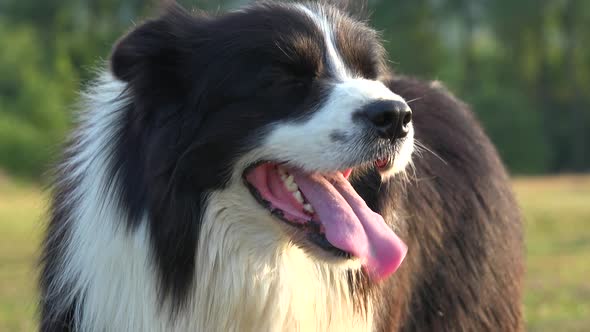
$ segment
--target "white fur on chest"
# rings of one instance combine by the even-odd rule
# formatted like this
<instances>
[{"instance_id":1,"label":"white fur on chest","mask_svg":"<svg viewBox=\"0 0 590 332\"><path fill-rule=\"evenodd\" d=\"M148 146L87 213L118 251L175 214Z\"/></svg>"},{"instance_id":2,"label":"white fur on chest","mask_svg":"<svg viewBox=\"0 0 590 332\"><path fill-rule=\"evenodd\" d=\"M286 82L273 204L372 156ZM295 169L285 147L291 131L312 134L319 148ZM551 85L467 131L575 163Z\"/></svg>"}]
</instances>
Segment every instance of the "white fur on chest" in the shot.
<instances>
[{"instance_id":1,"label":"white fur on chest","mask_svg":"<svg viewBox=\"0 0 590 332\"><path fill-rule=\"evenodd\" d=\"M354 310L345 269L318 261L291 243L279 229L278 221L261 214L259 208L251 204L245 188L213 194L209 200L210 204L205 216L198 253L197 272L195 280L194 311L199 317L199 327L224 331L371 331L371 312L361 313ZM260 219L250 218L259 215Z\"/></svg>"},{"instance_id":2,"label":"white fur on chest","mask_svg":"<svg viewBox=\"0 0 590 332\"><path fill-rule=\"evenodd\" d=\"M371 307L365 314L354 310L345 270L315 261L302 250L285 240L281 232L269 231L268 220L241 219L234 212L248 213L242 194L238 192L226 192L212 195L203 221L193 288L187 304L173 319L169 318L169 305L160 306L156 291L158 287L153 261L149 254L149 236L142 226L134 234L126 235L109 227L110 219L84 220L89 224L76 230L85 233L86 250L77 254L78 260L68 262L81 278L74 281L86 299L81 306L79 325L83 331L326 331L368 331L372 330ZM252 211L254 215L261 213Z\"/></svg>"}]
</instances>

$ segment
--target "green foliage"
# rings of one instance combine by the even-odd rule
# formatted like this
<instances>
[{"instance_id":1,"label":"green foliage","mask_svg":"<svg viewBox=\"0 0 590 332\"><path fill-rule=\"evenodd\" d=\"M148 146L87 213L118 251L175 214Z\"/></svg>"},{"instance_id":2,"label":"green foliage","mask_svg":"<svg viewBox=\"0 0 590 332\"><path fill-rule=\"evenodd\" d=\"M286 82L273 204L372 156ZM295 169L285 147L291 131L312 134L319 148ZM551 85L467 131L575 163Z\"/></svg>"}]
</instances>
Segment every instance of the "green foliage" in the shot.
<instances>
[{"instance_id":1,"label":"green foliage","mask_svg":"<svg viewBox=\"0 0 590 332\"><path fill-rule=\"evenodd\" d=\"M392 1L374 1L374 23L383 33L394 69L398 72L442 80L461 98L471 104L511 171L518 174L590 170L590 98L588 94L590 83L590 10L590 2L574 0L498 0L494 1L474 0L440 0Z\"/></svg>"},{"instance_id":2,"label":"green foliage","mask_svg":"<svg viewBox=\"0 0 590 332\"><path fill-rule=\"evenodd\" d=\"M512 172L521 174L566 171L588 171L590 165L590 56L590 2L577 0L493 0L373 0L368 3L372 22L381 33L390 56L392 68L399 73L415 75L425 79L439 79L472 106ZM0 167L12 173L39 179L52 154L63 140L72 117L70 110L77 96L76 91L93 76L94 68L102 66L115 40L137 22L158 10L158 1L72 0L2 0L0 4L0 39L2 43L0 54ZM185 6L215 10L249 2L244 0L181 0Z\"/></svg>"},{"instance_id":3,"label":"green foliage","mask_svg":"<svg viewBox=\"0 0 590 332\"><path fill-rule=\"evenodd\" d=\"M57 145L62 138L67 126L68 119L67 104L74 87L63 82L56 84L54 80L60 76L60 71L54 71L53 79L45 72L43 54L38 47L40 42L34 30L27 26L13 28L9 31L6 25L0 24L0 39L8 41L7 45L0 54L0 166L16 174L31 177L39 177L50 155L49 150L52 145Z\"/></svg>"},{"instance_id":4,"label":"green foliage","mask_svg":"<svg viewBox=\"0 0 590 332\"><path fill-rule=\"evenodd\" d=\"M37 177L41 175L43 171L43 166L51 157L50 149L48 146L48 140L45 136L42 131L35 128L24 122L12 117L0 114L0 165L15 174L25 177Z\"/></svg>"}]
</instances>

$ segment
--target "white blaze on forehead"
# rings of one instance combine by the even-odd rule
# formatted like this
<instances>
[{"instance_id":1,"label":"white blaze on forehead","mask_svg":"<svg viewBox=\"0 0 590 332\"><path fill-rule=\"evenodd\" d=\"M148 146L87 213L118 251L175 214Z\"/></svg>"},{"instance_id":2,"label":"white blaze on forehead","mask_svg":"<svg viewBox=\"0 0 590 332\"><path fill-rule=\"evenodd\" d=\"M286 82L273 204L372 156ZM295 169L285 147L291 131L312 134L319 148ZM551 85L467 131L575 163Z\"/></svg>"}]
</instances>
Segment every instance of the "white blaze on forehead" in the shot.
<instances>
[{"instance_id":1,"label":"white blaze on forehead","mask_svg":"<svg viewBox=\"0 0 590 332\"><path fill-rule=\"evenodd\" d=\"M334 89L330 98L330 102L338 102L339 99L345 98L353 101L357 104L364 105L371 102L379 100L395 100L405 102L402 97L394 93L381 82L377 81L359 78L360 79L350 79L334 85Z\"/></svg>"},{"instance_id":2,"label":"white blaze on forehead","mask_svg":"<svg viewBox=\"0 0 590 332\"><path fill-rule=\"evenodd\" d=\"M328 21L325 11L320 5L314 8L317 12L313 11L305 5L299 4L297 7L301 9L304 13L312 19L323 34L326 46L327 58L329 68L337 80L343 80L352 78L349 70L344 63L338 51L335 41L332 27L332 23Z\"/></svg>"},{"instance_id":3,"label":"white blaze on forehead","mask_svg":"<svg viewBox=\"0 0 590 332\"><path fill-rule=\"evenodd\" d=\"M296 121L281 122L272 126L264 141L262 159L289 161L295 165L311 171L330 171L347 168L358 163L360 157L366 152L366 148L359 143L367 129L360 121L355 121L355 113L360 112L364 106L376 101L391 100L405 102L402 97L394 93L381 82L354 76L354 71L347 67L339 53L334 36L334 24L332 17L337 19L337 15L319 5L310 7L300 4L295 6L314 22L323 35L327 63L332 79L329 92L320 106L307 118ZM408 155L398 160L410 160L413 143L410 133L404 143L403 152ZM403 169L405 162L396 164L397 169ZM339 140L333 139L334 135L346 138Z\"/></svg>"}]
</instances>

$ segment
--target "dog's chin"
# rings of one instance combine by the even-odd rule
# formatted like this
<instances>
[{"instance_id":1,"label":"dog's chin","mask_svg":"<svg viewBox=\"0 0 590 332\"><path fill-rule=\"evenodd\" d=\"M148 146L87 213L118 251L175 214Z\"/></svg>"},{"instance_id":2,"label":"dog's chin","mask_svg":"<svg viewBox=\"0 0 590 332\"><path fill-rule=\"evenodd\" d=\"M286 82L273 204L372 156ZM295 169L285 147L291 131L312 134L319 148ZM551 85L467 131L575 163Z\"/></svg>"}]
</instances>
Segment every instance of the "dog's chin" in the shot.
<instances>
[{"instance_id":1,"label":"dog's chin","mask_svg":"<svg viewBox=\"0 0 590 332\"><path fill-rule=\"evenodd\" d=\"M403 173L407 170L408 166L412 163L412 156L414 152L414 132L413 127L409 132L408 136L401 141L396 150L395 157L391 159L391 162L388 167L380 169L378 168L380 174L383 181L384 181L398 174Z\"/></svg>"}]
</instances>

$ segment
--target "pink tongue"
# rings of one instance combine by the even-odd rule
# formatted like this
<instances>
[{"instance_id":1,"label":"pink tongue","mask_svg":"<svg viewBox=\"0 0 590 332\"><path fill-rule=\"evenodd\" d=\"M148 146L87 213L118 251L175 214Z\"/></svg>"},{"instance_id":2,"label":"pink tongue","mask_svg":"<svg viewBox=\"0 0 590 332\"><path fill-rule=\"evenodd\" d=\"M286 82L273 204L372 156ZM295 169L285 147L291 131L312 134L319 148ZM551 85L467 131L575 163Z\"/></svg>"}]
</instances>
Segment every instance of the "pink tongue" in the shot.
<instances>
[{"instance_id":1,"label":"pink tongue","mask_svg":"<svg viewBox=\"0 0 590 332\"><path fill-rule=\"evenodd\" d=\"M318 215L325 230L326 238L332 245L357 257L368 273L375 279L382 279L388 276L398 268L406 254L408 248L402 241L386 224L381 215L372 211L341 173L325 174L304 174L293 170L295 181Z\"/></svg>"}]
</instances>

